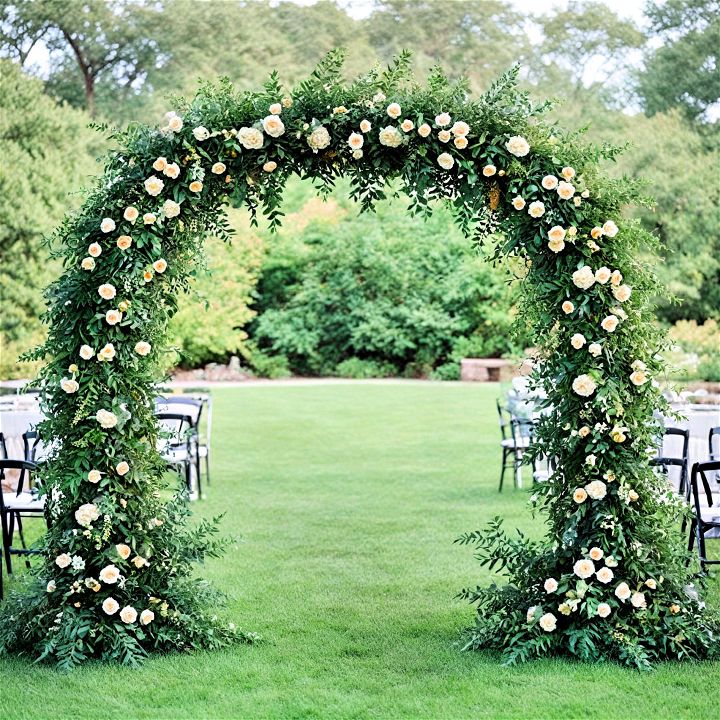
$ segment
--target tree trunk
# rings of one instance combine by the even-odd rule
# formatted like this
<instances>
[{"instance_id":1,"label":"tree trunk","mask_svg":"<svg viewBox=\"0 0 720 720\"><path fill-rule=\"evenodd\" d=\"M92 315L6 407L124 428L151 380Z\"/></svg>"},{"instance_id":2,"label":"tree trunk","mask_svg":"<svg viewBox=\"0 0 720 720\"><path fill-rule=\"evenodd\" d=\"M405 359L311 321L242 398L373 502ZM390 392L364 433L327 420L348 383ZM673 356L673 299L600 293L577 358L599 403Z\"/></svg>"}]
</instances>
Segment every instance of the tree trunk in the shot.
<instances>
[{"instance_id":1,"label":"tree trunk","mask_svg":"<svg viewBox=\"0 0 720 720\"><path fill-rule=\"evenodd\" d=\"M95 100L94 96L95 92L94 85L94 77L90 71L83 69L85 92L86 108L90 116L94 118L95 112Z\"/></svg>"}]
</instances>

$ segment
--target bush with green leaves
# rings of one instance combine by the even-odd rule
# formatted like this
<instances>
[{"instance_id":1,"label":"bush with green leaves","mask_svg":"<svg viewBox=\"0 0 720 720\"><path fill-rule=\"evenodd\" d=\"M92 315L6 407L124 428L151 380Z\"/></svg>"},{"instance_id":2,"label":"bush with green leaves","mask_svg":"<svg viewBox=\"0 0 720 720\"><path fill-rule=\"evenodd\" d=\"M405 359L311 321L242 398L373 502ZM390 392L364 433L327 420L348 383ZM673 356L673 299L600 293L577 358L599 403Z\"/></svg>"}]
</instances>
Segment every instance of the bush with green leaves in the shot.
<instances>
[{"instance_id":1,"label":"bush with green leaves","mask_svg":"<svg viewBox=\"0 0 720 720\"><path fill-rule=\"evenodd\" d=\"M344 211L311 221L301 232L269 242L258 289L257 318L249 332L263 353L285 357L296 374L359 377L397 375L425 375L440 364L457 361L458 342L472 338L472 350L487 355L497 355L519 349L521 343L511 339L513 291L508 286L508 273L483 261L454 226L447 211L439 210L425 222L409 216L402 201L378 205L377 214L357 217Z\"/></svg>"},{"instance_id":2,"label":"bush with green leaves","mask_svg":"<svg viewBox=\"0 0 720 720\"><path fill-rule=\"evenodd\" d=\"M497 259L513 256L525 270L521 316L530 323L538 353L533 382L544 389L549 403L532 450L556 458L556 469L538 493L538 506L548 514L547 538L535 544L505 536L497 526L466 536L482 558L506 570L508 583L467 591L479 612L467 646L501 649L510 663L552 653L645 666L661 658L704 658L717 651L718 620L685 590L693 577L676 528L679 510L670 490L648 465L647 450L656 441L655 409L668 409L653 381L664 371L648 300L656 285L651 269L637 258L648 239L637 223L622 219L621 209L638 198L632 183L605 178L598 165L615 151L585 145L578 136L543 122L543 110L516 88L517 70L505 75L477 100L469 100L465 83L451 84L437 68L422 88L412 81L407 53L385 71L376 69L348 86L342 79L342 53L334 52L289 94L274 74L260 92L237 92L226 82L203 86L191 102L179 101L161 129L136 125L117 135L103 175L79 212L68 217L57 233L65 271L47 290L48 341L30 357L48 359L39 377L46 419L39 430L53 445L41 472L50 522L43 561L29 590L3 608L0 637L4 652L24 652L70 667L91 657L133 663L149 650L216 646L232 639L229 629L217 620L190 568L208 549L205 527L193 535L174 505L162 502L162 469L153 401L168 340L168 324L202 254L203 235L228 236L223 205L230 202L264 212L273 227L282 221L282 190L291 174L311 178L326 192L340 175L349 178L351 196L367 211L385 197L390 182L410 198L410 210L425 217L443 199L460 228L479 243L504 230L494 249Z\"/></svg>"}]
</instances>

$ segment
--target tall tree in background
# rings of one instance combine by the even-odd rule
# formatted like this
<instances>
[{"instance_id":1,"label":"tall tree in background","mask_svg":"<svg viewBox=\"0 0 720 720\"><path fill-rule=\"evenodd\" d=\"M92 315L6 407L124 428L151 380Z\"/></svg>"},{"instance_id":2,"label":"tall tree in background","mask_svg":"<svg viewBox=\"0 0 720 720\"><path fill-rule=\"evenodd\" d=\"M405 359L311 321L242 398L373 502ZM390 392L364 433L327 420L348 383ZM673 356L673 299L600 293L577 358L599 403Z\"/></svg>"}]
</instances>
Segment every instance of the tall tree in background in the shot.
<instances>
[{"instance_id":1,"label":"tall tree in background","mask_svg":"<svg viewBox=\"0 0 720 720\"><path fill-rule=\"evenodd\" d=\"M676 107L680 107L690 120L709 121L708 112L713 105L717 114L720 109L720 67L718 62L720 51L720 0L664 0L648 2L646 12L650 21L652 33L663 43L650 51L646 58L646 69L639 75L638 92L643 100L646 113L650 115Z\"/></svg>"}]
</instances>

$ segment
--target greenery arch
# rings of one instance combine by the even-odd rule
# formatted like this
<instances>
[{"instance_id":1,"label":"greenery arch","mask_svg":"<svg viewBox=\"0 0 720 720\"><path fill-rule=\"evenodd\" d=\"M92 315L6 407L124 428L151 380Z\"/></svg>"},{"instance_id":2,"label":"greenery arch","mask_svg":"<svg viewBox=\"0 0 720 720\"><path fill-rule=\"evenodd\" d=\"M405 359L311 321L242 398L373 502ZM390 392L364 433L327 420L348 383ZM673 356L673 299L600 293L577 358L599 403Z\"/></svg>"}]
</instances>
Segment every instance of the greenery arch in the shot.
<instances>
[{"instance_id":1,"label":"greenery arch","mask_svg":"<svg viewBox=\"0 0 720 720\"><path fill-rule=\"evenodd\" d=\"M158 494L162 474L152 400L162 365L167 323L201 256L203 234L228 235L222 207L229 202L264 212L272 226L280 223L283 184L292 173L315 180L322 194L340 174L350 178L352 195L366 211L384 197L390 180L408 195L412 213L430 213L435 199L450 203L459 226L478 241L494 236L496 258L515 257L526 267L524 317L532 323L539 350L533 378L548 395L548 412L537 432L536 451L557 458L557 471L537 492L537 505L549 514L548 536L541 544L504 536L497 520L489 530L465 535L460 541L476 544L481 558L509 574L509 584L464 591L479 609L467 646L501 648L510 662L554 652L644 665L663 657L705 657L711 652L716 621L684 589L691 579L672 529L681 509L648 466L646 450L654 441L653 411L664 403L652 380L663 371L647 301L654 277L637 252L648 239L636 223L621 219L621 207L638 199L637 189L628 181L607 179L597 166L617 150L593 147L541 119L546 106L535 107L516 85L517 69L502 77L480 99L469 101L464 83L452 84L436 69L422 88L412 82L406 53L385 71L375 70L348 86L341 80L342 52L330 53L307 80L286 95L274 73L260 92L236 93L229 82L203 86L191 103L180 102L161 130L139 125L114 135L118 148L108 155L105 172L77 214L67 217L58 234L66 270L47 290L49 338L32 356L49 361L40 375L47 418L40 432L57 440L42 472L50 519L44 564L28 588L7 602L1 631L4 651L24 652L69 667L93 658L136 664L149 650L220 646L234 638L253 639L213 618L211 588L192 577L192 563L217 550L212 522L188 530L182 496L165 503Z\"/></svg>"}]
</instances>

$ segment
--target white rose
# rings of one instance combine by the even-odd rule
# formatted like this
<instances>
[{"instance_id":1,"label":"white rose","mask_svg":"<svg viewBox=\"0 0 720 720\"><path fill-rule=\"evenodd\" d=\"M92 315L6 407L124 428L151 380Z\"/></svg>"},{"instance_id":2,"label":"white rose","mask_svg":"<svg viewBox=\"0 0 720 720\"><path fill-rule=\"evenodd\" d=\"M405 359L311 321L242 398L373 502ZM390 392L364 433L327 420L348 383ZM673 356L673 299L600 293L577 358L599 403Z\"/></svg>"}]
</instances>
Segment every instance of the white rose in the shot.
<instances>
[{"instance_id":1,"label":"white rose","mask_svg":"<svg viewBox=\"0 0 720 720\"><path fill-rule=\"evenodd\" d=\"M623 278L622 273L618 270L614 270L611 277L611 284L614 286L619 286L622 282Z\"/></svg>"},{"instance_id":2,"label":"white rose","mask_svg":"<svg viewBox=\"0 0 720 720\"><path fill-rule=\"evenodd\" d=\"M643 370L641 371L647 370L646 365L643 361L639 360L636 360L632 362L631 367L633 370Z\"/></svg>"},{"instance_id":3,"label":"white rose","mask_svg":"<svg viewBox=\"0 0 720 720\"><path fill-rule=\"evenodd\" d=\"M210 134L208 130L203 126L198 126L193 130L193 134L196 140L203 141L209 138Z\"/></svg>"},{"instance_id":4,"label":"white rose","mask_svg":"<svg viewBox=\"0 0 720 720\"><path fill-rule=\"evenodd\" d=\"M120 612L120 618L123 622L127 624L131 624L135 622L137 618L137 612L134 608L130 606L125 606Z\"/></svg>"},{"instance_id":5,"label":"white rose","mask_svg":"<svg viewBox=\"0 0 720 720\"><path fill-rule=\"evenodd\" d=\"M572 278L574 285L585 290L590 288L595 282L595 276L592 270L589 266L584 266L573 273Z\"/></svg>"},{"instance_id":6,"label":"white rose","mask_svg":"<svg viewBox=\"0 0 720 720\"><path fill-rule=\"evenodd\" d=\"M116 566L111 564L105 567L101 570L99 574L99 578L103 583L108 584L116 584L120 576L120 571Z\"/></svg>"},{"instance_id":7,"label":"white rose","mask_svg":"<svg viewBox=\"0 0 720 720\"><path fill-rule=\"evenodd\" d=\"M226 168L225 164L224 164L220 162L217 162L212 165L211 170L212 174L222 174L225 172Z\"/></svg>"},{"instance_id":8,"label":"white rose","mask_svg":"<svg viewBox=\"0 0 720 720\"><path fill-rule=\"evenodd\" d=\"M545 207L543 202L537 201L533 201L528 207L528 214L534 218L538 218L542 216L545 212Z\"/></svg>"},{"instance_id":9,"label":"white rose","mask_svg":"<svg viewBox=\"0 0 720 720\"><path fill-rule=\"evenodd\" d=\"M641 386L647 382L648 378L645 371L641 370L636 370L630 375L630 379L633 385L637 386Z\"/></svg>"},{"instance_id":10,"label":"white rose","mask_svg":"<svg viewBox=\"0 0 720 720\"><path fill-rule=\"evenodd\" d=\"M526 615L527 622L530 623L534 618L535 614L538 609L538 607L536 606L532 606L528 608Z\"/></svg>"},{"instance_id":11,"label":"white rose","mask_svg":"<svg viewBox=\"0 0 720 720\"><path fill-rule=\"evenodd\" d=\"M164 202L163 207L163 211L166 217L169 218L177 217L181 211L181 206L176 202L169 199Z\"/></svg>"},{"instance_id":12,"label":"white rose","mask_svg":"<svg viewBox=\"0 0 720 720\"><path fill-rule=\"evenodd\" d=\"M175 179L179 177L180 173L180 166L176 163L167 164L163 171L163 174L171 178L171 179Z\"/></svg>"},{"instance_id":13,"label":"white rose","mask_svg":"<svg viewBox=\"0 0 720 720\"><path fill-rule=\"evenodd\" d=\"M558 581L553 578L547 578L544 584L544 588L547 593L553 593L557 590L558 586Z\"/></svg>"},{"instance_id":14,"label":"white rose","mask_svg":"<svg viewBox=\"0 0 720 720\"><path fill-rule=\"evenodd\" d=\"M146 179L144 183L144 186L148 194L152 196L156 196L160 194L164 187L164 182L158 177L153 175Z\"/></svg>"},{"instance_id":15,"label":"white rose","mask_svg":"<svg viewBox=\"0 0 720 720\"><path fill-rule=\"evenodd\" d=\"M363 119L360 123L359 127L361 132L366 133L370 131L372 127L371 123L366 119Z\"/></svg>"},{"instance_id":16,"label":"white rose","mask_svg":"<svg viewBox=\"0 0 720 720\"><path fill-rule=\"evenodd\" d=\"M612 288L612 292L616 300L620 302L624 302L628 300L631 295L631 288L627 285L620 285Z\"/></svg>"},{"instance_id":17,"label":"white rose","mask_svg":"<svg viewBox=\"0 0 720 720\"><path fill-rule=\"evenodd\" d=\"M595 574L599 582L606 584L612 581L614 574L612 570L607 567L603 567Z\"/></svg>"},{"instance_id":18,"label":"white rose","mask_svg":"<svg viewBox=\"0 0 720 720\"><path fill-rule=\"evenodd\" d=\"M520 210L524 209L526 202L521 196L517 196L512 199L512 204L515 210Z\"/></svg>"},{"instance_id":19,"label":"white rose","mask_svg":"<svg viewBox=\"0 0 720 720\"><path fill-rule=\"evenodd\" d=\"M611 272L608 268L604 266L600 268L595 272L595 280L601 284L606 284L610 280L611 276Z\"/></svg>"},{"instance_id":20,"label":"white rose","mask_svg":"<svg viewBox=\"0 0 720 720\"><path fill-rule=\"evenodd\" d=\"M566 180L570 180L576 176L576 172L571 166L567 166L562 168L561 173Z\"/></svg>"},{"instance_id":21,"label":"white rose","mask_svg":"<svg viewBox=\"0 0 720 720\"><path fill-rule=\"evenodd\" d=\"M604 551L600 547L594 546L596 547L591 548L588 554L593 561L598 561L604 557ZM588 430L589 433L589 427Z\"/></svg>"},{"instance_id":22,"label":"white rose","mask_svg":"<svg viewBox=\"0 0 720 720\"><path fill-rule=\"evenodd\" d=\"M247 149L262 149L264 142L264 136L257 128L249 127L243 127L238 130L237 136L238 140L243 147ZM281 120L280 123L282 125Z\"/></svg>"},{"instance_id":23,"label":"white rose","mask_svg":"<svg viewBox=\"0 0 720 720\"><path fill-rule=\"evenodd\" d=\"M362 158L364 153L362 149L357 149L352 152L352 157L357 160L358 159Z\"/></svg>"},{"instance_id":24,"label":"white rose","mask_svg":"<svg viewBox=\"0 0 720 720\"><path fill-rule=\"evenodd\" d=\"M183 125L183 121L181 117L175 114L173 114L168 121L168 128L174 133L178 132L182 129Z\"/></svg>"},{"instance_id":25,"label":"white rose","mask_svg":"<svg viewBox=\"0 0 720 720\"><path fill-rule=\"evenodd\" d=\"M467 135L470 131L470 127L466 122L462 121L456 121L451 128L451 132L456 136L463 137Z\"/></svg>"},{"instance_id":26,"label":"white rose","mask_svg":"<svg viewBox=\"0 0 720 720\"><path fill-rule=\"evenodd\" d=\"M116 426L118 421L116 415L113 413L104 409L100 409L96 415L96 419L104 429L110 429Z\"/></svg>"},{"instance_id":27,"label":"white rose","mask_svg":"<svg viewBox=\"0 0 720 720\"><path fill-rule=\"evenodd\" d=\"M105 613L109 615L113 615L118 611L120 606L116 600L111 597L107 597L102 604L102 608Z\"/></svg>"},{"instance_id":28,"label":"white rose","mask_svg":"<svg viewBox=\"0 0 720 720\"><path fill-rule=\"evenodd\" d=\"M406 134L414 129L414 124L412 120L406 119L401 123L401 128Z\"/></svg>"},{"instance_id":29,"label":"white rose","mask_svg":"<svg viewBox=\"0 0 720 720\"><path fill-rule=\"evenodd\" d=\"M612 332L616 329L619 322L618 318L612 314L604 318L601 323L601 327L608 332Z\"/></svg>"},{"instance_id":30,"label":"white rose","mask_svg":"<svg viewBox=\"0 0 720 720\"><path fill-rule=\"evenodd\" d=\"M543 187L548 190L554 190L558 185L558 180L556 176L552 175L547 175L542 178L541 183Z\"/></svg>"},{"instance_id":31,"label":"white rose","mask_svg":"<svg viewBox=\"0 0 720 720\"><path fill-rule=\"evenodd\" d=\"M572 198L575 193L575 187L571 184L565 181L560 181L557 187L557 192L560 198L566 200Z\"/></svg>"},{"instance_id":32,"label":"white rose","mask_svg":"<svg viewBox=\"0 0 720 720\"><path fill-rule=\"evenodd\" d=\"M596 383L591 377L585 374L582 374L573 381L572 386L573 391L580 396L587 397L593 394L596 389Z\"/></svg>"},{"instance_id":33,"label":"white rose","mask_svg":"<svg viewBox=\"0 0 720 720\"><path fill-rule=\"evenodd\" d=\"M123 216L125 220L134 224L137 219L139 215L139 211L134 206L128 206L125 210Z\"/></svg>"},{"instance_id":34,"label":"white rose","mask_svg":"<svg viewBox=\"0 0 720 720\"><path fill-rule=\"evenodd\" d=\"M330 135L326 127L321 125L314 129L307 139L308 144L314 153L326 148L330 145L331 139Z\"/></svg>"},{"instance_id":35,"label":"white rose","mask_svg":"<svg viewBox=\"0 0 720 720\"><path fill-rule=\"evenodd\" d=\"M438 132L438 138L441 142L446 143L450 140L452 136L450 131L448 130L442 130Z\"/></svg>"},{"instance_id":36,"label":"white rose","mask_svg":"<svg viewBox=\"0 0 720 720\"><path fill-rule=\"evenodd\" d=\"M396 119L401 115L401 106L397 103L392 103L387 107L386 111L389 117Z\"/></svg>"},{"instance_id":37,"label":"white rose","mask_svg":"<svg viewBox=\"0 0 720 720\"><path fill-rule=\"evenodd\" d=\"M636 608L646 608L647 604L646 599L644 593L640 592L636 592L632 594L631 600L631 604Z\"/></svg>"},{"instance_id":38,"label":"white rose","mask_svg":"<svg viewBox=\"0 0 720 720\"><path fill-rule=\"evenodd\" d=\"M555 616L551 613L546 613L539 619L539 624L542 629L547 632L551 632L555 630L557 626L557 620Z\"/></svg>"},{"instance_id":39,"label":"white rose","mask_svg":"<svg viewBox=\"0 0 720 720\"><path fill-rule=\"evenodd\" d=\"M431 134L432 130L429 124L423 122L418 128L418 133L421 137L426 138Z\"/></svg>"},{"instance_id":40,"label":"white rose","mask_svg":"<svg viewBox=\"0 0 720 720\"><path fill-rule=\"evenodd\" d=\"M65 568L69 566L72 560L70 555L66 553L61 553L63 554L58 555L55 560L55 564L60 568Z\"/></svg>"},{"instance_id":41,"label":"white rose","mask_svg":"<svg viewBox=\"0 0 720 720\"><path fill-rule=\"evenodd\" d=\"M138 341L134 347L134 351L141 356L147 356L151 351L151 344L145 341Z\"/></svg>"},{"instance_id":42,"label":"white rose","mask_svg":"<svg viewBox=\"0 0 720 720\"><path fill-rule=\"evenodd\" d=\"M354 150L362 148L364 143L364 139L362 134L352 132L348 138L347 142L350 148Z\"/></svg>"},{"instance_id":43,"label":"white rose","mask_svg":"<svg viewBox=\"0 0 720 720\"><path fill-rule=\"evenodd\" d=\"M61 389L65 392L69 394L73 394L78 391L79 385L76 380L72 379L63 378L60 383Z\"/></svg>"},{"instance_id":44,"label":"white rose","mask_svg":"<svg viewBox=\"0 0 720 720\"><path fill-rule=\"evenodd\" d=\"M281 103L274 103L269 106L268 110L271 115L280 115L282 111L282 107L283 107Z\"/></svg>"},{"instance_id":45,"label":"white rose","mask_svg":"<svg viewBox=\"0 0 720 720\"><path fill-rule=\"evenodd\" d=\"M455 162L453 157L448 153L441 153L437 159L438 164L444 169L449 170L454 166Z\"/></svg>"},{"instance_id":46,"label":"white rose","mask_svg":"<svg viewBox=\"0 0 720 720\"><path fill-rule=\"evenodd\" d=\"M115 222L110 218L105 217L102 221L100 227L103 233L109 233L115 230L116 226Z\"/></svg>"},{"instance_id":47,"label":"white rose","mask_svg":"<svg viewBox=\"0 0 720 720\"><path fill-rule=\"evenodd\" d=\"M595 572L595 567L593 561L586 559L580 559L574 565L573 570L575 574L582 579L586 579L592 576Z\"/></svg>"},{"instance_id":48,"label":"white rose","mask_svg":"<svg viewBox=\"0 0 720 720\"><path fill-rule=\"evenodd\" d=\"M85 360L89 360L94 356L94 352L93 348L88 345L82 345L79 352L81 358Z\"/></svg>"},{"instance_id":49,"label":"white rose","mask_svg":"<svg viewBox=\"0 0 720 720\"><path fill-rule=\"evenodd\" d=\"M91 257L86 257L81 261L81 266L83 270L93 270L95 267L95 260Z\"/></svg>"},{"instance_id":50,"label":"white rose","mask_svg":"<svg viewBox=\"0 0 720 720\"><path fill-rule=\"evenodd\" d=\"M98 287L98 293L102 299L110 300L116 296L116 288L111 284L103 284Z\"/></svg>"},{"instance_id":51,"label":"white rose","mask_svg":"<svg viewBox=\"0 0 720 720\"><path fill-rule=\"evenodd\" d=\"M100 514L99 509L92 503L88 503L80 506L76 511L74 515L77 522L82 526L86 527L90 526L93 522L99 518Z\"/></svg>"},{"instance_id":52,"label":"white rose","mask_svg":"<svg viewBox=\"0 0 720 720\"><path fill-rule=\"evenodd\" d=\"M108 310L105 317L107 323L112 326L118 324L122 319L122 313L118 310Z\"/></svg>"},{"instance_id":53,"label":"white rose","mask_svg":"<svg viewBox=\"0 0 720 720\"><path fill-rule=\"evenodd\" d=\"M98 483L101 479L101 473L98 469L93 469L88 472L87 480L94 484Z\"/></svg>"},{"instance_id":54,"label":"white rose","mask_svg":"<svg viewBox=\"0 0 720 720\"><path fill-rule=\"evenodd\" d=\"M597 608L597 615L602 618L608 617L611 613L611 608L609 604L605 603L600 603Z\"/></svg>"},{"instance_id":55,"label":"white rose","mask_svg":"<svg viewBox=\"0 0 720 720\"><path fill-rule=\"evenodd\" d=\"M387 126L379 131L379 140L382 145L394 148L402 144L402 136L396 127L392 126Z\"/></svg>"},{"instance_id":56,"label":"white rose","mask_svg":"<svg viewBox=\"0 0 720 720\"><path fill-rule=\"evenodd\" d=\"M576 333L571 337L570 342L573 348L580 349L586 344L586 340L584 336L580 333Z\"/></svg>"},{"instance_id":57,"label":"white rose","mask_svg":"<svg viewBox=\"0 0 720 720\"><path fill-rule=\"evenodd\" d=\"M278 115L271 114L263 119L262 122L263 128L268 135L275 138L279 137L285 133L285 125Z\"/></svg>"},{"instance_id":58,"label":"white rose","mask_svg":"<svg viewBox=\"0 0 720 720\"><path fill-rule=\"evenodd\" d=\"M602 229L604 234L609 237L613 237L617 235L619 229L617 225L613 221L609 220L603 224Z\"/></svg>"},{"instance_id":59,"label":"white rose","mask_svg":"<svg viewBox=\"0 0 720 720\"><path fill-rule=\"evenodd\" d=\"M607 489L606 485L603 481L599 480L594 480L586 485L585 488L587 492L590 497L596 500L600 500L604 498L607 493Z\"/></svg>"},{"instance_id":60,"label":"white rose","mask_svg":"<svg viewBox=\"0 0 720 720\"><path fill-rule=\"evenodd\" d=\"M153 611L149 610L150 609L146 609L141 612L140 617L140 623L143 625L147 625L153 621L155 616Z\"/></svg>"},{"instance_id":61,"label":"white rose","mask_svg":"<svg viewBox=\"0 0 720 720\"><path fill-rule=\"evenodd\" d=\"M615 588L615 594L620 600L624 601L631 597L631 591L629 587L626 582L622 582Z\"/></svg>"},{"instance_id":62,"label":"white rose","mask_svg":"<svg viewBox=\"0 0 720 720\"><path fill-rule=\"evenodd\" d=\"M130 468L129 464L125 461L120 461L116 466L116 471L118 475L123 476L129 472Z\"/></svg>"},{"instance_id":63,"label":"white rose","mask_svg":"<svg viewBox=\"0 0 720 720\"><path fill-rule=\"evenodd\" d=\"M511 136L505 145L508 152L517 157L524 157L530 152L530 146L527 140L521 136Z\"/></svg>"},{"instance_id":64,"label":"white rose","mask_svg":"<svg viewBox=\"0 0 720 720\"><path fill-rule=\"evenodd\" d=\"M588 348L589 353L594 357L600 356L602 352L602 346L597 343L591 343Z\"/></svg>"},{"instance_id":65,"label":"white rose","mask_svg":"<svg viewBox=\"0 0 720 720\"><path fill-rule=\"evenodd\" d=\"M435 124L441 127L444 127L451 124L452 120L451 121L451 117L448 113L444 112L435 117Z\"/></svg>"}]
</instances>

